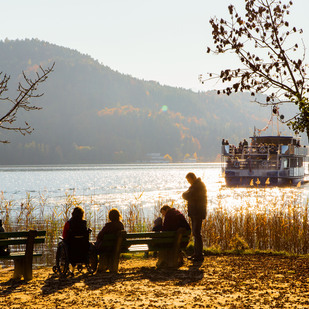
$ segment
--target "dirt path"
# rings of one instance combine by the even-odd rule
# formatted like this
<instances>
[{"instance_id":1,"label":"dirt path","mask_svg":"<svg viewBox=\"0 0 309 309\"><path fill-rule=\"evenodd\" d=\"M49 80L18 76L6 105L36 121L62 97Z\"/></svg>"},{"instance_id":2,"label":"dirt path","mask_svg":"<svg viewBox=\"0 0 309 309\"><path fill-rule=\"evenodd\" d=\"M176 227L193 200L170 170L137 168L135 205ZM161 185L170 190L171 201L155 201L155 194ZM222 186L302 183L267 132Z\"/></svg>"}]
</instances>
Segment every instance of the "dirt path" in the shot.
<instances>
[{"instance_id":1,"label":"dirt path","mask_svg":"<svg viewBox=\"0 0 309 309\"><path fill-rule=\"evenodd\" d=\"M268 256L207 256L202 265L193 265L190 261L177 271L155 270L155 259L136 259L121 261L119 274L97 274L90 276L85 273L80 274L76 273L74 277L60 279L54 275L50 268L34 269L34 279L28 283L12 280L12 270L4 269L0 271L0 308L155 308L309 308L309 259Z\"/></svg>"}]
</instances>

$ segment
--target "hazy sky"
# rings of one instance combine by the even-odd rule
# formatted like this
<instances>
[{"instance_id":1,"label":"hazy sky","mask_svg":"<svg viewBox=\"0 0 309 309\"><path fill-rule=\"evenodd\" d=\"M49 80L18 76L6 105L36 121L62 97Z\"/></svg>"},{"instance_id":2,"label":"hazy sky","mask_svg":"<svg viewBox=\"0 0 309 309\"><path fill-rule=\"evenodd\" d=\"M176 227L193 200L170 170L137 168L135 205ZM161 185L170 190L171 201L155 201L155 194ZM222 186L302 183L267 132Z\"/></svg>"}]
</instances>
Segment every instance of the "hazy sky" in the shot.
<instances>
[{"instance_id":1,"label":"hazy sky","mask_svg":"<svg viewBox=\"0 0 309 309\"><path fill-rule=\"evenodd\" d=\"M206 54L206 47L212 43L211 30L209 19L215 16L219 17L227 16L227 7L231 2L240 9L244 4L244 0L87 0L11 0L1 2L1 23L0 40L13 39L35 38L76 50L93 58L115 70L141 79L158 81L161 85L168 85L196 90L208 90L214 88L213 84L206 85L199 84L198 77L199 73L218 72L221 67L234 61L234 56L223 57ZM295 0L291 12L291 19L294 25L304 30L304 43L309 47L309 0Z\"/></svg>"}]
</instances>

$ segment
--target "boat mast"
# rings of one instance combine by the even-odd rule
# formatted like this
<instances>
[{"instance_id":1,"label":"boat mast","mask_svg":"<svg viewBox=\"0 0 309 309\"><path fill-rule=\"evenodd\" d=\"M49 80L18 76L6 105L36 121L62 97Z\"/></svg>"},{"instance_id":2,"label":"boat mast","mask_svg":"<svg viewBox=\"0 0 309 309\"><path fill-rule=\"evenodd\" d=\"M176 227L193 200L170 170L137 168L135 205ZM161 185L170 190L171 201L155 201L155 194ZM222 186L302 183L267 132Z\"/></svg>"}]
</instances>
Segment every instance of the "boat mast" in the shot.
<instances>
[{"instance_id":1,"label":"boat mast","mask_svg":"<svg viewBox=\"0 0 309 309\"><path fill-rule=\"evenodd\" d=\"M258 128L254 127L254 136L256 136L256 130L259 137L262 131L263 132L267 130L271 123L272 130L273 128L273 123L274 125L273 119L275 114L276 115L277 123L277 136L280 136L279 125L279 108L278 106L274 106L271 111L271 115L269 120L265 127L262 129L256 129Z\"/></svg>"}]
</instances>

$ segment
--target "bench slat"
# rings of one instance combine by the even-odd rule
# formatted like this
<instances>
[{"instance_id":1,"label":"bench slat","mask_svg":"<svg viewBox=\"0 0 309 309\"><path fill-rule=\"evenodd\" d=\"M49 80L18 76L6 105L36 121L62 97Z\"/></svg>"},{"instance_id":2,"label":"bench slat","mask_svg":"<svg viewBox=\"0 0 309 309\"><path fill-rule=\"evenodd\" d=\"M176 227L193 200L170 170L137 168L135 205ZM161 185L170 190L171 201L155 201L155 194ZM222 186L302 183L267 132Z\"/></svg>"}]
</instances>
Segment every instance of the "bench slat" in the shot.
<instances>
[{"instance_id":1,"label":"bench slat","mask_svg":"<svg viewBox=\"0 0 309 309\"><path fill-rule=\"evenodd\" d=\"M134 238L125 239L123 240L122 245L122 246L126 247L137 244L144 244L148 245L148 244L152 245L157 244L164 244L171 243L171 245L174 241L174 237L172 238L161 238L163 239L157 238L146 238L138 239L140 238L132 239ZM103 244L101 244L105 247L111 247L115 245L115 242L116 238L112 239L105 239L104 237ZM184 236L182 239L183 242L188 241L189 241L189 237L188 236Z\"/></svg>"},{"instance_id":2,"label":"bench slat","mask_svg":"<svg viewBox=\"0 0 309 309\"><path fill-rule=\"evenodd\" d=\"M165 231L163 232L154 232L136 233L128 233L126 234L126 238L129 239L134 238L132 239L139 238L171 238L175 237L175 236L177 232L175 231ZM184 235L189 235L190 233L190 231L186 232L188 233L184 233Z\"/></svg>"},{"instance_id":3,"label":"bench slat","mask_svg":"<svg viewBox=\"0 0 309 309\"><path fill-rule=\"evenodd\" d=\"M6 259L11 259L16 260L14 259L24 258L25 256L25 252L14 252L10 253L10 255L2 256L0 256L0 258L1 260ZM42 256L42 253L33 253L33 257L37 257Z\"/></svg>"},{"instance_id":4,"label":"bench slat","mask_svg":"<svg viewBox=\"0 0 309 309\"><path fill-rule=\"evenodd\" d=\"M15 245L26 244L27 242L27 238L18 238L16 239L0 239L0 246ZM41 237L37 237L34 239L34 243L36 244L40 243L44 243L45 242L45 238Z\"/></svg>"},{"instance_id":5,"label":"bench slat","mask_svg":"<svg viewBox=\"0 0 309 309\"><path fill-rule=\"evenodd\" d=\"M149 247L146 245L133 245L127 249L129 250L127 251L132 252L142 252L149 251Z\"/></svg>"},{"instance_id":6,"label":"bench slat","mask_svg":"<svg viewBox=\"0 0 309 309\"><path fill-rule=\"evenodd\" d=\"M169 244L169 243L172 244L174 243L174 239L172 238L165 238L161 239L128 239L123 241L124 246L139 245L144 244L152 246L152 245ZM185 241L186 239L187 238L182 238L182 241Z\"/></svg>"},{"instance_id":7,"label":"bench slat","mask_svg":"<svg viewBox=\"0 0 309 309\"><path fill-rule=\"evenodd\" d=\"M124 238L129 239L135 239L154 238L174 238L177 232L175 231L165 231L163 232L153 232L133 233L126 233L124 237ZM109 240L114 240L118 237L117 236L116 234L105 234L104 237L104 241ZM190 231L183 233L183 237L188 236L189 236L191 232Z\"/></svg>"},{"instance_id":8,"label":"bench slat","mask_svg":"<svg viewBox=\"0 0 309 309\"><path fill-rule=\"evenodd\" d=\"M128 251L128 248L132 246L139 246L139 248L145 248L145 250L139 250L142 251L155 250L161 246L173 245L177 231L165 231L163 232L155 232L133 233L125 233L123 241L121 247L121 251L124 252ZM105 234L103 240L102 246L105 247L110 248L114 247L116 240L118 236L115 234ZM189 240L191 232L189 230L183 234L181 244L186 244Z\"/></svg>"},{"instance_id":9,"label":"bench slat","mask_svg":"<svg viewBox=\"0 0 309 309\"><path fill-rule=\"evenodd\" d=\"M19 232L4 232L0 233L0 239L7 238L13 238L28 237L29 233L29 231L21 231ZM44 236L46 235L46 231L37 231L37 236Z\"/></svg>"}]
</instances>

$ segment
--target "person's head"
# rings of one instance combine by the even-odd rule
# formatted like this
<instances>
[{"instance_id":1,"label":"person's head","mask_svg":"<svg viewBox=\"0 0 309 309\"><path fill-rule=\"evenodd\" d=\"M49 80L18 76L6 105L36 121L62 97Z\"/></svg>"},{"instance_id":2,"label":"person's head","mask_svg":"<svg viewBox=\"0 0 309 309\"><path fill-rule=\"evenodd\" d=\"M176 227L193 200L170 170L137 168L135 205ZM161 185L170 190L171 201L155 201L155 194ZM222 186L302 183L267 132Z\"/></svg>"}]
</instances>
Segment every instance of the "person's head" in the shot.
<instances>
[{"instance_id":1,"label":"person's head","mask_svg":"<svg viewBox=\"0 0 309 309\"><path fill-rule=\"evenodd\" d=\"M162 224L162 218L160 217L156 218L154 221L154 225L155 227L163 225Z\"/></svg>"},{"instance_id":2,"label":"person's head","mask_svg":"<svg viewBox=\"0 0 309 309\"><path fill-rule=\"evenodd\" d=\"M160 210L160 213L164 216L165 216L167 212L171 209L171 207L167 205L163 205Z\"/></svg>"},{"instance_id":3,"label":"person's head","mask_svg":"<svg viewBox=\"0 0 309 309\"><path fill-rule=\"evenodd\" d=\"M84 218L84 209L82 207L78 206L74 208L72 214L72 218L77 219L83 220Z\"/></svg>"},{"instance_id":4,"label":"person's head","mask_svg":"<svg viewBox=\"0 0 309 309\"><path fill-rule=\"evenodd\" d=\"M112 222L116 222L121 220L121 216L119 211L117 210L119 209L114 208L110 210L108 216L110 221Z\"/></svg>"},{"instance_id":5,"label":"person's head","mask_svg":"<svg viewBox=\"0 0 309 309\"><path fill-rule=\"evenodd\" d=\"M197 179L196 175L192 172L189 172L186 176L187 181L192 185L195 181Z\"/></svg>"}]
</instances>

